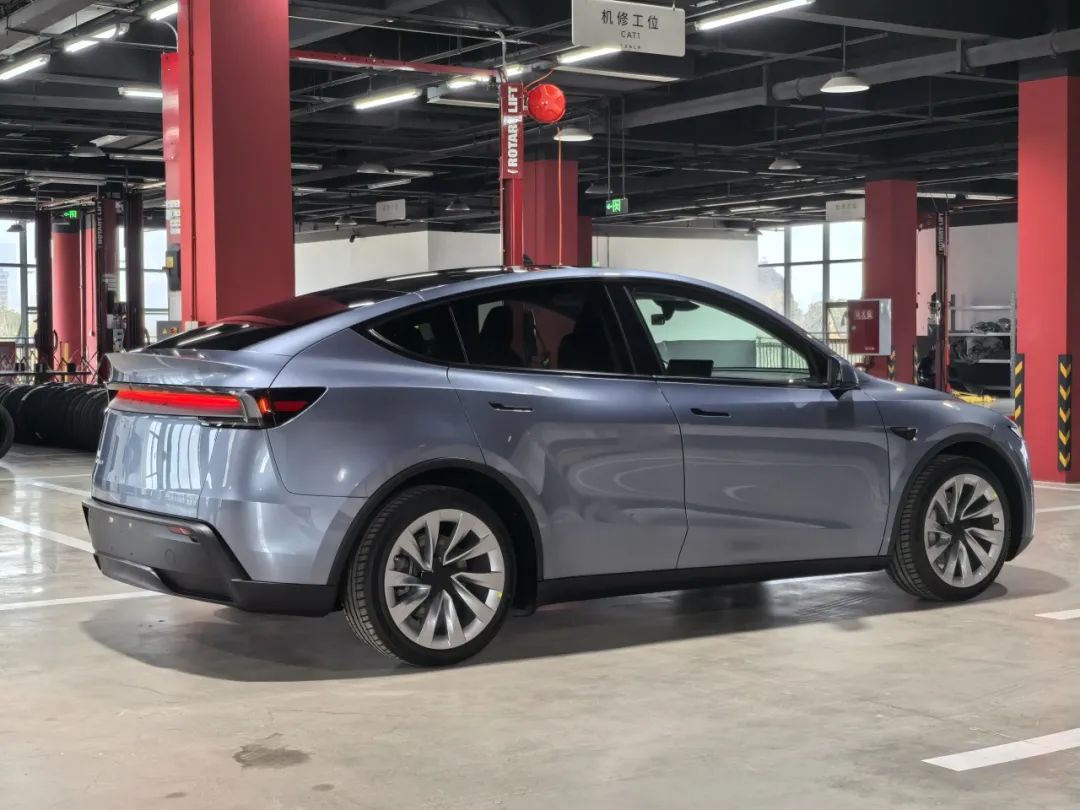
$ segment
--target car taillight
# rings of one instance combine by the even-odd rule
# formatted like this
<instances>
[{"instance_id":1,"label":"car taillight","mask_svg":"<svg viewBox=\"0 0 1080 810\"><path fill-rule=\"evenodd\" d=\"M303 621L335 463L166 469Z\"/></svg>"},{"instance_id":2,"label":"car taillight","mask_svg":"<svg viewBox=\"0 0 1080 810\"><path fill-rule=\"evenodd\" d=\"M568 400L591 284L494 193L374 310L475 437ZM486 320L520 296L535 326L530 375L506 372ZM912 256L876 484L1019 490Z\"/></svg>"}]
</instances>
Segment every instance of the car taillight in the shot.
<instances>
[{"instance_id":1,"label":"car taillight","mask_svg":"<svg viewBox=\"0 0 1080 810\"><path fill-rule=\"evenodd\" d=\"M112 400L110 406L113 410L135 413L196 418L205 423L226 427L269 428L281 425L303 412L321 396L325 388L299 388L228 392L222 391L193 391L181 389L124 387L112 389Z\"/></svg>"},{"instance_id":2,"label":"car taillight","mask_svg":"<svg viewBox=\"0 0 1080 810\"><path fill-rule=\"evenodd\" d=\"M121 388L115 391L111 404L112 409L132 412L167 415L186 416L210 419L245 419L248 412L240 395L232 393L200 392L164 389Z\"/></svg>"},{"instance_id":3,"label":"car taillight","mask_svg":"<svg viewBox=\"0 0 1080 810\"><path fill-rule=\"evenodd\" d=\"M266 424L271 427L276 427L294 418L304 411L324 393L325 389L319 388L287 388L285 389L272 389L268 391L253 392L259 412Z\"/></svg>"}]
</instances>

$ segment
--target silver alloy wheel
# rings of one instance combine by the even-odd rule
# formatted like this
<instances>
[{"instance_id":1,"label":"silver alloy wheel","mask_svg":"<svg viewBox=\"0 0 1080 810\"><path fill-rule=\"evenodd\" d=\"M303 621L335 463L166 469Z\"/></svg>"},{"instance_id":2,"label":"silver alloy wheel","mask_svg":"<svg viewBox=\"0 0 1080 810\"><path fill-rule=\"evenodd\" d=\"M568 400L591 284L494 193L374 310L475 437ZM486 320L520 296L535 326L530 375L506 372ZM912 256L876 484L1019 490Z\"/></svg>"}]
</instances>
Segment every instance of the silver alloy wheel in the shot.
<instances>
[{"instance_id":1,"label":"silver alloy wheel","mask_svg":"<svg viewBox=\"0 0 1080 810\"><path fill-rule=\"evenodd\" d=\"M979 584L991 574L1003 551L1005 535L1005 517L1000 497L993 485L977 474L966 473L950 478L942 484L932 498L924 523L924 542L929 562L935 573L946 583L957 588L967 588Z\"/></svg>"},{"instance_id":2,"label":"silver alloy wheel","mask_svg":"<svg viewBox=\"0 0 1080 810\"><path fill-rule=\"evenodd\" d=\"M412 641L428 649L452 649L465 644L480 634L494 619L505 588L505 563L499 543L489 527L476 516L462 510L448 509L431 512L417 519L399 535L389 553L384 574L384 594L390 617L398 628Z\"/></svg>"}]
</instances>

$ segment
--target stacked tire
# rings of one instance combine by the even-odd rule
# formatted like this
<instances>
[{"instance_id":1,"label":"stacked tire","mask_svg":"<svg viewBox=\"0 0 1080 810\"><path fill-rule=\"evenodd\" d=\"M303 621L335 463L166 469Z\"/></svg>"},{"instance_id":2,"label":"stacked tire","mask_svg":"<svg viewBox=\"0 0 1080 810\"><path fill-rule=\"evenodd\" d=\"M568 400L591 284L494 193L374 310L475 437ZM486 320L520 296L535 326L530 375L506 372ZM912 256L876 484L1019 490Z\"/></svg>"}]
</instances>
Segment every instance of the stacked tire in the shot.
<instances>
[{"instance_id":1,"label":"stacked tire","mask_svg":"<svg viewBox=\"0 0 1080 810\"><path fill-rule=\"evenodd\" d=\"M12 436L0 435L0 450L10 440L21 444L40 445L91 452L96 451L103 426L108 399L108 392L103 387L72 383L49 383L41 385L0 385L0 409L10 414L12 430L4 431L4 419L0 414L0 431Z\"/></svg>"}]
</instances>

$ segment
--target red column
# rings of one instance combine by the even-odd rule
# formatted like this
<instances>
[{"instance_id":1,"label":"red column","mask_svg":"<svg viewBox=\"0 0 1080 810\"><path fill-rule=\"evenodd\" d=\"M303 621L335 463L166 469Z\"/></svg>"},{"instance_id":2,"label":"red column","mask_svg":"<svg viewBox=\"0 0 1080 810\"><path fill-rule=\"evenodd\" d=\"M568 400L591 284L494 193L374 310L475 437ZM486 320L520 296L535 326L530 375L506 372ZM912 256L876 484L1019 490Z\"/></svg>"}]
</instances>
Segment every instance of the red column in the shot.
<instances>
[{"instance_id":1,"label":"red column","mask_svg":"<svg viewBox=\"0 0 1080 810\"><path fill-rule=\"evenodd\" d=\"M181 228L194 240L193 256L182 257L182 266L189 266L190 292L185 294L185 320L210 321L295 295L290 153L288 0L182 0L179 18L178 150L189 150L180 163L191 162L191 180L180 179Z\"/></svg>"},{"instance_id":2,"label":"red column","mask_svg":"<svg viewBox=\"0 0 1080 810\"><path fill-rule=\"evenodd\" d=\"M81 234L78 220L64 220L52 222L52 275L53 279L52 294L52 327L57 334L58 340L55 363L57 368L62 368L65 361L78 362L82 355L82 325Z\"/></svg>"},{"instance_id":3,"label":"red column","mask_svg":"<svg viewBox=\"0 0 1080 810\"><path fill-rule=\"evenodd\" d=\"M525 169L525 254L537 265L576 264L578 256L578 161L566 160L560 161L554 160L527 161Z\"/></svg>"},{"instance_id":4,"label":"red column","mask_svg":"<svg viewBox=\"0 0 1080 810\"><path fill-rule=\"evenodd\" d=\"M909 384L913 378L913 355L916 338L917 282L917 185L912 181L887 180L869 182L866 186L866 215L864 261L864 297L892 299L892 345L896 352L896 380ZM876 358L870 373L880 377L887 377L887 357Z\"/></svg>"},{"instance_id":5,"label":"red column","mask_svg":"<svg viewBox=\"0 0 1080 810\"><path fill-rule=\"evenodd\" d=\"M1060 77L1024 82L1020 84L1019 173L1018 351L1025 355L1025 405L1024 430L1036 479L1048 481L1080 481L1080 466L1075 459L1069 472L1058 470L1058 355L1069 354L1080 360L1080 78Z\"/></svg>"},{"instance_id":6,"label":"red column","mask_svg":"<svg viewBox=\"0 0 1080 810\"><path fill-rule=\"evenodd\" d=\"M581 267L593 267L593 247L592 243L593 231L593 221L591 217L578 217L578 247L576 263Z\"/></svg>"}]
</instances>

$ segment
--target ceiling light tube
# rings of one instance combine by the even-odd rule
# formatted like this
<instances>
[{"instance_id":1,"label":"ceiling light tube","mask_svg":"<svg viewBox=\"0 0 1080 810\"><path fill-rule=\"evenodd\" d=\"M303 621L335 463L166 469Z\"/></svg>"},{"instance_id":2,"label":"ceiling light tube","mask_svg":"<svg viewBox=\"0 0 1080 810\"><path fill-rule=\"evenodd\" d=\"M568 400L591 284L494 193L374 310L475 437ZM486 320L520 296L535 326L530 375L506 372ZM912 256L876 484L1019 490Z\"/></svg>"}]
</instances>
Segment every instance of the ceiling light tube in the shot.
<instances>
[{"instance_id":1,"label":"ceiling light tube","mask_svg":"<svg viewBox=\"0 0 1080 810\"><path fill-rule=\"evenodd\" d=\"M419 97L422 92L419 88L400 88L389 92L369 95L356 100L353 105L357 111L364 111L384 106L410 101Z\"/></svg>"},{"instance_id":2,"label":"ceiling light tube","mask_svg":"<svg viewBox=\"0 0 1080 810\"><path fill-rule=\"evenodd\" d=\"M600 47L585 48L567 51L558 55L557 59L560 64L569 65L607 56L620 52L622 49L611 46L598 46Z\"/></svg>"},{"instance_id":3,"label":"ceiling light tube","mask_svg":"<svg viewBox=\"0 0 1080 810\"><path fill-rule=\"evenodd\" d=\"M163 21L177 15L179 10L179 2L170 2L159 6L149 12L148 17L151 20L157 22Z\"/></svg>"},{"instance_id":4,"label":"ceiling light tube","mask_svg":"<svg viewBox=\"0 0 1080 810\"><path fill-rule=\"evenodd\" d=\"M112 159L140 162L163 162L165 157L161 154L138 153L110 152L107 156Z\"/></svg>"},{"instance_id":5,"label":"ceiling light tube","mask_svg":"<svg viewBox=\"0 0 1080 810\"><path fill-rule=\"evenodd\" d=\"M300 162L292 162L290 167L294 170L313 171L319 171L323 169L323 164L318 163Z\"/></svg>"},{"instance_id":6,"label":"ceiling light tube","mask_svg":"<svg viewBox=\"0 0 1080 810\"><path fill-rule=\"evenodd\" d=\"M145 99L163 99L163 92L161 88L151 87L125 86L121 86L117 89L120 95L128 98Z\"/></svg>"},{"instance_id":7,"label":"ceiling light tube","mask_svg":"<svg viewBox=\"0 0 1080 810\"><path fill-rule=\"evenodd\" d=\"M790 10L811 4L814 0L768 0L768 2L755 3L739 8L707 17L694 23L696 30L700 32L709 31L747 21L753 19Z\"/></svg>"},{"instance_id":8,"label":"ceiling light tube","mask_svg":"<svg viewBox=\"0 0 1080 810\"><path fill-rule=\"evenodd\" d=\"M772 211L777 210L781 207L769 205L748 205L750 206L734 207L729 209L731 214L738 214L751 213L763 211Z\"/></svg>"},{"instance_id":9,"label":"ceiling light tube","mask_svg":"<svg viewBox=\"0 0 1080 810\"><path fill-rule=\"evenodd\" d=\"M368 190L377 190L407 185L412 182L412 177L407 177L398 179L383 181L366 185Z\"/></svg>"},{"instance_id":10,"label":"ceiling light tube","mask_svg":"<svg viewBox=\"0 0 1080 810\"><path fill-rule=\"evenodd\" d=\"M10 80L16 77L30 72L45 66L49 61L49 55L43 54L24 61L0 67L0 81Z\"/></svg>"},{"instance_id":11,"label":"ceiling light tube","mask_svg":"<svg viewBox=\"0 0 1080 810\"><path fill-rule=\"evenodd\" d=\"M68 53L76 53L92 47L103 41L107 41L113 39L126 32L126 27L112 25L86 37L74 40L68 43L64 46L64 51Z\"/></svg>"},{"instance_id":12,"label":"ceiling light tube","mask_svg":"<svg viewBox=\"0 0 1080 810\"><path fill-rule=\"evenodd\" d=\"M447 88L451 90L458 90L469 89L486 81L486 77L469 77L463 76L450 80L447 84Z\"/></svg>"}]
</instances>

